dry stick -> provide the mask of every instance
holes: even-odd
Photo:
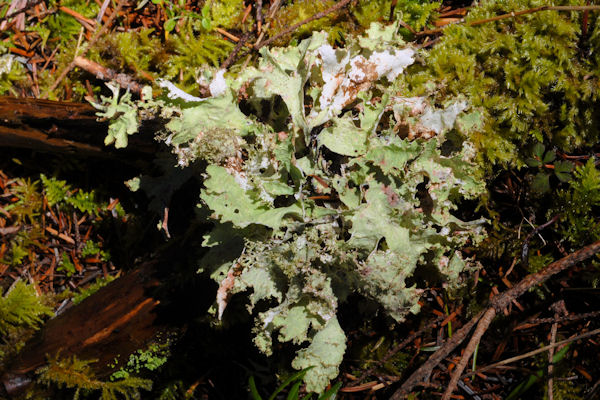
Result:
[[[406,396],[414,387],[426,381],[434,368],[465,339],[470,331],[476,323],[482,316],[484,312],[481,311],[461,328],[433,354],[429,358],[424,364],[411,374],[398,390],[391,396],[390,400],[399,400]]]
[[[257,47],[262,40],[273,19],[275,14],[279,8],[281,4],[281,0],[275,0],[270,6],[268,15],[268,19],[267,23],[265,27],[259,34],[258,38],[254,44],[253,48],[258,49],[258,47]],[[247,52],[246,54],[250,53],[251,52]]]
[[[451,379],[443,396],[442,395],[442,400],[449,400],[453,392],[457,385],[461,375],[465,368],[470,358],[476,350],[481,338],[493,320],[496,314],[496,308],[490,307],[485,312],[483,316],[480,320],[470,340],[465,349],[464,353],[456,367],[451,377]],[[457,375],[456,371],[461,371]]]
[[[548,10],[557,11],[583,11],[600,10],[600,5],[591,5],[587,6],[542,6],[525,10],[503,14],[495,17],[474,21],[467,23],[468,26],[474,26],[486,23],[519,16]],[[464,23],[465,19],[464,18],[454,23],[446,25],[442,27],[430,30],[427,30],[417,33],[417,36],[421,36],[439,33],[449,26]]]
[[[262,30],[262,25],[263,21],[262,16],[262,0],[257,0],[256,3],[256,14],[257,28],[257,32],[260,34]]]
[[[248,40],[250,36],[250,33],[245,33],[240,40],[239,40],[234,49],[225,61],[221,64],[220,69],[226,69],[233,63],[242,47],[245,45]]]
[[[600,240],[550,264],[542,270],[536,273],[527,276],[512,288],[492,299],[490,307],[485,311],[485,315],[479,322],[475,332],[465,350],[459,363],[453,372],[451,379],[441,400],[449,400],[467,364],[468,360],[472,355],[483,334],[488,328],[496,314],[507,307],[512,301],[517,299],[521,295],[530,288],[539,284],[545,281],[552,276],[592,256],[600,251]]]
[[[600,316],[600,311],[595,311],[576,315],[570,315],[557,317],[545,318],[540,318],[526,321],[513,329],[516,330],[527,329],[534,326],[539,324],[561,322],[561,323],[570,322],[577,321],[577,320],[593,318],[599,316]]]
[[[467,377],[472,376],[478,373],[482,373],[492,369],[525,359],[544,352],[548,351],[549,349],[559,347],[566,344],[599,334],[600,334],[600,328],[587,332],[583,334],[551,344],[545,346],[531,351],[524,354],[509,358],[487,366],[481,368],[476,371],[474,371],[467,373],[462,376],[463,378]]]
[[[255,46],[257,49],[267,45],[294,31],[299,27],[303,25],[324,17],[331,13],[340,9],[344,7],[353,0],[342,0],[331,7],[321,12],[317,13],[312,16],[289,27],[276,35],[261,43]]]
[[[116,17],[117,17],[118,13],[122,7],[124,0],[120,0],[108,19],[105,24],[100,27],[96,32],[87,45],[86,48],[81,55],[83,56],[91,46],[93,46],[100,37],[110,26]],[[66,66],[58,77],[52,85],[44,94],[41,98],[46,99],[52,91],[56,89],[60,83],[67,75],[76,65],[75,59]]]
[[[554,347],[548,351],[548,379],[547,383],[548,391],[548,400],[554,400],[553,391],[553,369]],[[560,300],[556,302],[550,307],[556,313],[554,314],[556,319],[562,315],[567,315],[568,313],[564,300]],[[556,342],[556,338],[558,325],[558,321],[555,321],[551,327],[551,331],[550,346]]]
[[[121,88],[126,89],[140,96],[142,89],[142,85],[135,81],[133,77],[122,73],[119,73],[111,69],[105,67],[95,62],[80,56],[76,56],[73,61],[75,66],[80,68],[94,75],[101,80],[114,80]]]
[[[10,19],[38,5],[44,1],[45,0],[35,0],[34,2],[28,3],[23,7],[5,16],[0,18],[0,22]]]
[[[490,308],[494,309],[496,313],[506,308],[515,299],[519,297],[530,288],[543,282],[552,276],[592,256],[600,251],[600,240],[550,264],[545,268],[537,273],[529,275],[507,291],[497,296],[492,299]],[[392,396],[390,400],[398,400],[404,397],[416,386],[427,379],[434,367],[452,351],[464,340],[471,329],[482,317],[489,310],[481,311],[466,324],[457,332],[419,368],[412,374]],[[466,350],[462,357],[470,358],[472,354],[468,354]],[[473,345],[473,350],[477,345]],[[459,369],[455,368],[455,373]],[[458,375],[462,374],[462,369]],[[483,371],[481,368],[478,372]]]

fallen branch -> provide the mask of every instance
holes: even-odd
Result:
[[[542,270],[536,273],[527,276],[512,288],[492,299],[492,303],[478,323],[476,330],[465,350],[459,363],[453,372],[450,381],[441,400],[449,400],[464,370],[469,359],[472,355],[482,336],[488,328],[496,314],[507,307],[511,302],[519,297],[529,289],[545,281],[554,275],[592,256],[600,251],[600,241],[598,241],[577,251],[557,261],[550,264]]]
[[[484,311],[481,311],[460,329],[434,353],[429,358],[425,363],[410,375],[402,385],[390,398],[390,400],[399,400],[403,398],[415,387],[423,383],[427,384],[427,381],[433,369],[459,345],[463,342],[472,328],[483,315]]]
[[[472,355],[480,339],[489,326],[496,314],[508,307],[510,303],[531,288],[544,282],[552,276],[569,268],[578,263],[587,259],[600,252],[600,240],[550,264],[541,271],[527,276],[517,284],[505,292],[493,298],[489,307],[479,313],[474,317],[457,332],[418,369],[414,372],[392,396],[391,400],[398,400],[406,396],[414,387],[427,380],[433,368],[462,342],[477,322],[477,328],[463,355],[459,364],[455,369],[442,399],[449,399],[456,386],[469,359]]]
[[[225,61],[221,64],[220,69],[227,69],[235,60],[238,54],[242,48],[246,43],[250,37],[250,33],[245,33],[242,37],[237,43],[234,49]]]
[[[117,72],[111,69],[105,67],[95,62],[80,56],[76,56],[74,60],[74,65],[94,75],[101,80],[114,80],[121,88],[126,89],[140,96],[143,87],[129,75]]]

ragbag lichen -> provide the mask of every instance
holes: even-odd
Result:
[[[482,221],[463,221],[452,214],[460,200],[478,197],[485,189],[473,160],[473,145],[455,138],[465,137],[478,123],[479,114],[462,98],[449,99],[442,107],[436,107],[429,97],[405,98],[396,78],[414,61],[414,50],[404,44],[397,34],[398,26],[373,24],[365,36],[348,40],[346,48],[332,48],[325,33],[319,33],[293,47],[262,49],[259,64],[240,73],[236,79],[222,81],[222,73],[212,73],[219,84],[212,97],[195,100],[182,109],[170,108],[166,131],[157,136],[174,150],[182,167],[201,159],[208,163],[199,207],[212,213],[215,230],[205,235],[203,245],[209,249],[199,266],[219,283],[214,310],[218,319],[226,317],[228,303],[233,293],[248,293],[248,311],[255,315],[254,342],[263,353],[271,354],[274,339],[300,346],[292,365],[300,370],[312,366],[304,379],[309,391],[322,391],[337,374],[346,347],[344,334],[337,319],[338,305],[354,292],[378,302],[388,315],[400,323],[409,312],[418,313],[421,290],[413,283],[406,283],[420,266],[434,267],[429,281],[457,286],[467,264],[458,250],[468,242],[476,242],[483,236]],[[453,140],[445,136],[451,130],[458,131]],[[212,148],[217,154],[206,154]]]

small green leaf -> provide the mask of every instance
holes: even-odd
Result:
[[[176,18],[172,18],[165,21],[164,25],[164,29],[166,32],[170,32],[175,28],[177,19]]]
[[[542,164],[541,160],[533,158],[527,158],[525,161],[528,166],[534,168],[538,168],[542,166]]]
[[[212,24],[210,19],[206,18],[202,18],[201,22],[202,26],[205,30],[210,31],[212,28]]]
[[[543,161],[541,161],[545,164],[550,163],[555,160],[556,156],[556,154],[554,150],[549,150],[551,151],[546,152],[543,158]]]
[[[545,146],[541,143],[536,143],[533,147],[532,152],[533,156],[538,159],[541,160],[542,160],[545,150]]]
[[[202,16],[205,18],[209,18],[210,16],[210,3],[207,1],[203,7],[201,11]]]
[[[303,382],[301,382],[308,370],[312,369],[314,367],[310,367],[303,370],[297,372],[292,375],[285,380],[273,393],[269,398],[269,400],[274,400],[277,395],[278,394],[290,384],[296,381],[300,381],[297,383],[301,384]],[[296,392],[296,397],[293,398],[297,399],[297,394]],[[287,399],[290,399],[289,395]]]
[[[574,167],[573,163],[566,161],[558,161],[554,163],[554,172],[557,178],[562,182],[568,182],[571,178],[571,173]]]
[[[542,194],[547,192],[550,188],[549,179],[549,175],[545,173],[539,172],[534,178],[531,187],[533,191]]]

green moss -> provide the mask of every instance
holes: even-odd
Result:
[[[67,358],[59,358],[59,356],[49,358],[47,366],[41,368],[36,371],[38,375],[38,382],[51,386],[55,385],[61,388],[74,389],[74,399],[79,399],[81,395],[85,395],[94,392],[99,394],[101,400],[115,400],[119,398],[130,399],[136,399],[140,398],[140,390],[151,390],[152,382],[148,380],[130,376],[120,380],[110,381],[103,381],[95,376],[90,365],[96,361],[92,360],[80,360],[75,357]]]
[[[576,168],[573,174],[573,178],[569,183],[569,188],[558,191],[555,197],[556,201],[555,206],[550,210],[548,214],[553,216],[559,214],[562,216],[562,223],[558,224],[560,234],[576,249],[583,245],[600,239],[600,224],[595,217],[594,211],[600,204],[600,172],[595,165],[595,158],[590,158],[587,163]]]
[[[38,215],[42,205],[42,197],[39,191],[37,180],[33,182],[29,179],[19,179],[18,184],[11,193],[17,197],[17,201],[5,207],[16,220],[17,223],[33,223]]]
[[[475,26],[459,25],[448,27],[438,44],[429,52],[424,52],[425,65],[413,67],[406,76],[411,95],[421,95],[433,92],[439,100],[458,94],[466,94],[473,106],[480,109],[485,119],[484,127],[470,136],[480,154],[479,160],[522,165],[520,150],[530,142],[542,140],[568,151],[583,145],[594,143],[598,137],[597,88],[600,75],[597,59],[588,57],[580,46],[580,13],[545,11]],[[544,2],[531,0],[508,0],[504,1],[483,1],[468,14],[467,21],[480,20],[509,12],[527,9],[545,4]],[[595,30],[588,44],[594,48],[599,46]],[[583,4],[584,2],[563,0],[555,5]]]
[[[73,189],[63,180],[59,180],[55,178],[48,178],[42,173],[40,177],[49,206],[59,205],[61,207],[69,207],[72,209],[76,209],[83,213],[96,214],[99,210],[106,209],[107,205],[106,203],[97,199],[97,195],[93,190],[89,192],[77,189]]]
[[[209,6],[212,25],[226,29],[239,29],[245,8],[243,0],[207,0],[206,2]],[[248,24],[253,23],[249,19]]]
[[[107,278],[99,278],[93,283],[87,287],[81,290],[80,293],[75,295],[72,299],[72,304],[76,305],[82,302],[86,298],[90,296],[109,283],[116,279],[114,276],[109,275]]]
[[[43,316],[52,315],[52,309],[43,303],[42,298],[38,296],[33,286],[27,285],[23,281],[18,281],[0,300],[0,334],[5,335],[14,328],[21,327],[36,328],[41,324]]]
[[[277,13],[268,31],[269,36],[272,37],[291,26],[331,7],[337,2],[333,0],[314,1],[308,0],[297,0],[282,7]],[[344,35],[357,30],[349,24],[347,18],[342,18],[343,10],[338,10],[322,18],[301,26],[295,30],[293,33],[286,35],[273,44],[279,46],[287,44],[292,38],[299,39],[307,37],[314,31],[325,30],[329,35],[330,42],[342,42]]]
[[[121,368],[113,373],[110,378],[111,380],[115,380],[128,378],[135,374],[147,371],[156,371],[166,363],[170,353],[169,346],[170,348],[171,342],[168,338],[165,343],[151,343],[146,349],[137,351],[131,354],[126,364]]]

